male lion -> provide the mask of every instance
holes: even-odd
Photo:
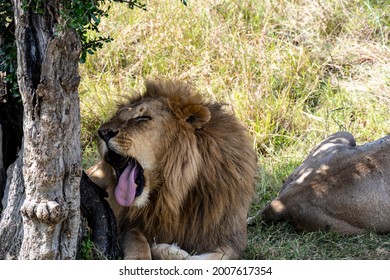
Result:
[[[119,231],[119,242],[126,259],[239,259],[246,246],[246,225],[247,213],[254,194],[255,173],[257,168],[256,154],[252,148],[246,130],[233,115],[224,111],[220,104],[203,102],[199,94],[192,93],[189,87],[177,81],[153,82],[146,83],[146,93],[131,98],[119,107],[115,115],[99,129],[99,150],[103,160],[88,170],[90,178],[109,193],[108,199],[117,219]]]
[[[346,132],[339,132],[332,135],[323,141],[314,149],[297,169],[288,177],[279,194],[262,212],[262,218],[266,223],[287,220],[299,230],[310,231],[321,230],[338,232],[342,234],[357,234],[367,231],[374,231],[378,233],[390,233],[390,136],[357,147],[354,137]]]

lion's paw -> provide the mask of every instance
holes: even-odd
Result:
[[[186,251],[181,249],[175,244],[170,244],[162,243],[160,244],[153,244],[151,247],[152,258],[154,259],[169,260],[181,260],[188,259],[190,256]]]

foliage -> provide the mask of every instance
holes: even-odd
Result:
[[[72,28],[79,34],[82,45],[82,50],[80,62],[84,62],[88,54],[94,54],[98,49],[102,48],[103,44],[112,41],[110,37],[99,35],[99,31],[98,27],[103,17],[107,17],[111,4],[116,0],[94,0],[90,1],[82,0],[59,0],[60,6],[61,23],[57,27],[57,32],[67,28]],[[11,0],[2,0],[0,3],[0,37],[3,40],[0,46],[0,55],[1,59],[0,68],[0,72],[6,73],[6,79],[11,96],[16,98],[20,98],[18,90],[17,78],[16,73],[17,65],[15,37],[14,31],[15,25],[13,13],[13,9]],[[45,5],[49,5],[51,1],[41,0],[31,0],[33,1],[24,0],[23,5],[23,9],[30,10],[36,14],[45,14]],[[137,7],[145,10],[145,5],[139,0],[117,0],[116,2],[127,3],[130,9]]]
[[[16,69],[17,69],[16,62],[16,51],[14,35],[14,28],[13,11],[11,1],[0,1],[0,39],[1,42],[0,47],[0,72],[6,73],[6,77],[7,87],[11,97],[19,97],[17,82]]]
[[[112,38],[106,36],[98,35],[99,31],[98,27],[103,17],[107,17],[111,4],[115,0],[96,0],[92,1],[78,0],[74,0],[70,1],[65,1],[61,10],[61,15],[66,23],[66,28],[71,28],[77,31],[81,39],[82,45],[82,51],[80,61],[84,63],[88,53],[91,55],[97,51],[95,50],[102,48],[103,44],[112,41]],[[130,9],[134,9],[135,7],[145,9],[146,6],[138,0],[130,0],[128,1],[118,0],[115,2],[127,3]]]
[[[78,253],[78,259],[89,260],[93,259],[93,249],[94,245],[93,243],[90,235],[86,235],[81,242],[80,247]]]
[[[104,255],[94,243],[92,240],[91,230],[87,227],[87,231],[82,240],[80,243],[79,248],[77,254],[77,259],[84,260],[106,260],[106,258]]]

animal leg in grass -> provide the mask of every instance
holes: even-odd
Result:
[[[151,258],[151,252],[149,244],[143,234],[137,231],[133,230],[131,230],[126,234],[125,239],[124,239],[120,241],[122,249],[123,247],[124,249],[124,259],[145,260],[150,260]]]
[[[154,259],[177,260],[216,260],[231,259],[235,259],[239,257],[234,255],[236,254],[232,254],[232,250],[227,250],[223,251],[221,250],[217,250],[213,252],[205,253],[197,255],[191,255],[187,252],[175,244],[169,244],[163,243],[161,244],[156,244],[152,245],[151,250],[153,258]],[[226,251],[231,251],[231,253],[226,253]]]

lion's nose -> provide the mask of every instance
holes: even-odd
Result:
[[[113,137],[118,134],[119,130],[115,131],[111,129],[99,129],[98,132],[99,137],[102,138],[108,145],[108,141]]]

